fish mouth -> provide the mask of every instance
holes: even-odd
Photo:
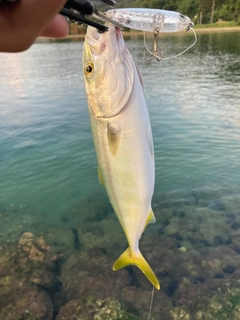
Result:
[[[120,29],[116,27],[113,25],[109,24],[108,26],[109,30],[107,32],[100,34],[96,29],[92,27],[88,27],[87,32],[85,39],[85,41],[87,44],[93,56],[99,56],[103,54],[106,50],[106,54],[107,54],[112,57],[116,56],[120,53],[118,52],[123,52],[125,46],[123,38]],[[109,52],[111,52],[111,55],[109,55]]]
[[[94,41],[92,42],[99,41],[100,37],[101,39],[101,34],[95,29],[97,28],[89,27],[88,26],[87,32],[87,36],[86,34],[87,39],[89,42]]]

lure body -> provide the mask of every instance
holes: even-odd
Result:
[[[118,22],[125,27],[132,29],[144,31],[149,32],[176,32],[184,30],[189,31],[193,24],[190,19],[190,18],[180,13],[172,11],[156,9],[134,8],[126,8],[122,9],[114,9],[106,11],[106,15],[113,20]]]

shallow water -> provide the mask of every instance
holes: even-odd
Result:
[[[139,297],[150,296],[151,289],[141,274],[131,268],[125,273],[112,273],[111,264],[127,245],[102,187],[98,182],[96,161],[90,129],[81,68],[81,57],[83,42],[39,43],[26,52],[19,54],[0,54],[0,61],[0,171],[0,231],[3,257],[16,247],[16,243],[24,232],[32,232],[36,238],[42,236],[45,242],[60,254],[64,254],[67,259],[57,259],[58,271],[44,264],[38,270],[51,269],[52,274],[65,280],[61,288],[63,297],[57,305],[54,290],[59,282],[38,285],[29,278],[26,286],[37,286],[37,292],[43,290],[50,298],[54,316],[60,314],[57,319],[65,319],[59,312],[60,307],[83,296],[94,295],[87,285],[87,291],[79,292],[71,287],[75,285],[67,272],[74,275],[72,264],[77,255],[85,273],[90,262],[105,260],[106,270],[91,269],[91,276],[83,276],[91,282],[102,272],[100,288],[104,282],[109,286],[96,296],[98,299],[115,298],[121,301],[129,312],[139,317],[142,310],[136,301]],[[197,303],[195,297],[186,297],[193,287],[200,284],[199,295],[209,293],[215,300],[215,288],[211,281],[219,273],[223,276],[224,285],[229,286],[239,267],[238,230],[240,226],[240,102],[240,33],[199,33],[197,46],[177,59],[171,60],[146,62],[143,58],[143,42],[141,38],[128,38],[126,42],[142,73],[153,131],[156,163],[156,182],[153,205],[158,221],[157,225],[147,228],[148,254],[164,288],[156,299],[153,316],[158,320],[161,312],[156,306],[163,304],[165,308],[164,319],[178,319],[177,311],[183,304],[187,315],[188,311],[197,320],[194,310],[203,314],[197,319],[204,319],[204,311],[192,307]],[[161,38],[159,44],[166,58],[178,53],[194,40],[191,34]],[[214,256],[220,261],[227,259],[226,265],[221,264],[213,270],[205,266],[210,263],[207,257]],[[0,291],[0,303],[5,313],[9,302]],[[30,237],[26,240],[30,247],[39,248],[39,241]],[[111,229],[118,229],[120,234],[112,243]],[[114,291],[116,283],[122,277],[127,283]],[[206,262],[199,270],[194,263],[204,257]],[[236,268],[233,273],[221,271],[228,266]],[[181,272],[171,266],[171,262],[180,266]],[[93,292],[100,292],[97,285],[92,284]],[[8,249],[4,246],[9,241],[14,246]],[[36,272],[32,264],[26,272]],[[11,266],[16,269],[19,262],[14,261]],[[0,278],[5,279],[7,273],[2,271]],[[46,250],[50,257],[57,252]],[[223,319],[218,315],[211,315],[214,319]],[[53,319],[45,315],[42,319]],[[211,317],[206,313],[206,320]]]

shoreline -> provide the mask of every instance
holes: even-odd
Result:
[[[240,26],[237,26],[233,27],[196,27],[192,28],[197,32],[195,33],[208,32],[235,32],[239,31],[240,33]],[[128,36],[128,35],[132,36],[137,35],[141,35],[144,33],[141,31],[132,31],[126,32],[128,31],[124,31],[122,32],[123,36]],[[185,33],[181,31],[179,32],[175,32],[171,33],[172,35],[181,33]],[[164,33],[165,35],[168,33]]]
[[[240,33],[240,26],[235,26],[237,27],[199,27],[193,29],[198,33],[199,32],[235,32],[239,31]]]
[[[238,27],[198,27],[193,29],[198,33],[208,33],[213,32],[211,33],[228,32],[240,32],[240,26]],[[66,37],[67,38],[59,39],[47,38],[43,37],[39,37],[35,42],[36,43],[48,42],[55,41],[62,41],[84,39],[85,37],[85,33],[81,33],[83,34],[71,34]],[[141,31],[136,31],[130,30],[132,31],[122,31],[123,36],[126,37],[133,37],[142,36],[143,32]],[[171,35],[177,35],[177,31],[176,33],[172,33]]]

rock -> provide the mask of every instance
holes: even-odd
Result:
[[[151,298],[151,291],[147,290],[142,290],[141,288],[137,288],[132,286],[127,287],[123,288],[121,298],[123,302],[123,306],[127,307],[130,313],[137,315],[138,319],[147,319],[148,315]],[[153,300],[152,313],[151,319],[159,319],[159,314],[165,320],[171,320],[170,311],[172,308],[172,302],[161,290],[156,292]]]
[[[21,237],[19,240],[18,245],[19,250],[25,251],[28,256],[29,260],[41,262],[43,262],[44,259],[46,254],[44,254],[50,250],[50,246],[46,245],[46,244],[42,237],[36,238],[35,239],[33,234],[29,232],[25,232]]]
[[[204,282],[204,278],[202,277],[198,277],[192,282],[195,284],[203,283]]]
[[[240,222],[237,221],[233,221],[231,224],[231,229],[236,230],[238,230],[240,227]]]
[[[113,272],[111,263],[103,252],[97,256],[89,257],[86,252],[76,252],[65,262],[64,262],[61,268],[61,277],[65,285],[65,292],[67,301],[78,299],[84,296],[90,295],[97,299],[105,299],[109,297],[115,298],[119,296],[122,288],[129,284],[131,281],[131,276],[126,268],[118,272]]]
[[[29,228],[34,235],[35,238],[43,238],[44,240],[51,249],[52,250],[59,255],[61,255],[62,259],[67,259],[76,248],[75,247],[75,236],[72,230],[67,228],[55,227],[51,225],[44,225],[42,223],[40,228],[38,225],[34,225]]]
[[[96,222],[92,223],[86,223],[80,226],[78,229],[79,240],[82,246],[82,250],[86,252],[92,252],[95,248],[102,249],[107,256],[112,259],[116,259],[122,252],[126,250],[127,246],[126,238],[124,234],[121,226],[116,217],[103,220],[97,223]]]
[[[158,204],[161,208],[178,208],[190,205],[194,205],[196,201],[195,197],[193,196],[191,192],[189,192],[184,189],[180,189],[171,192],[158,194],[157,196],[156,192],[153,198],[153,202],[154,204]]]
[[[130,315],[128,316],[121,308],[121,304],[117,300],[107,298],[109,299],[102,300],[98,300],[96,304],[98,305],[98,307],[96,312],[93,318],[95,320],[117,320],[125,318],[125,319],[129,318],[130,320]],[[131,317],[132,319],[134,318],[132,317]]]
[[[121,305],[119,301],[115,299],[109,299],[111,298],[95,300],[90,296],[86,298],[81,300],[72,300],[67,303],[61,307],[60,311],[55,320],[81,319],[88,320],[120,320],[118,319],[127,320],[137,320],[137,318],[123,310]]]
[[[61,214],[61,219],[64,226],[69,226],[69,229],[86,223],[97,222],[101,221],[114,214],[112,207],[107,197],[106,193],[103,190],[102,193],[95,194],[91,194],[82,199],[80,203],[76,203],[71,209],[66,212]]]
[[[0,309],[0,319],[9,320],[20,320],[24,319],[35,320],[52,320],[53,312],[53,308],[52,303],[48,295],[44,290],[40,291],[35,287],[26,287],[18,293],[19,297],[14,301],[10,303],[6,306]]]
[[[219,279],[225,278],[223,277],[225,276],[221,273],[216,273],[214,277],[214,278]]]
[[[168,285],[166,290],[165,292],[168,297],[172,297],[174,294],[179,284],[179,281],[174,279],[172,279]]]
[[[25,297],[29,290],[33,293],[33,297],[37,300],[40,299],[40,307],[42,299],[48,300],[52,299],[51,308],[46,307],[51,314],[59,307],[63,300],[62,289],[62,283],[57,273],[57,265],[61,259],[61,255],[58,255],[46,242],[43,237],[37,237],[33,234],[29,232],[24,232],[17,243],[8,243],[2,246],[0,252],[0,306],[7,315],[12,310],[17,313],[21,305],[25,305]],[[43,319],[37,315],[42,313],[38,310],[33,309],[36,311],[36,319]],[[40,297],[36,286],[42,289]],[[35,319],[34,316],[29,315],[28,319]],[[57,293],[54,292],[53,288],[57,289]],[[48,314],[46,310],[46,319],[48,318]]]
[[[237,237],[233,236],[232,240],[233,239],[231,246],[232,249],[239,254],[240,254],[240,240],[238,236]]]
[[[23,284],[19,283],[19,280],[15,274],[9,274],[9,275],[2,277],[0,277],[0,310],[4,307],[13,302],[16,301],[21,294],[20,291],[22,290]]]
[[[182,307],[177,307],[170,311],[172,318],[172,320],[177,320],[181,319],[184,320],[188,320],[192,319],[190,317],[189,311]]]
[[[10,272],[15,270],[14,259],[16,255],[16,249],[14,245],[6,243],[0,247],[0,277],[8,275]]]
[[[81,299],[75,299],[77,300],[72,300],[68,302],[62,306],[61,307],[56,318],[56,320],[65,320],[77,318],[75,319],[82,319],[79,317],[83,316],[84,310],[84,306],[82,305],[83,303]],[[86,304],[85,307],[87,310],[89,307],[89,317],[91,314],[92,306]]]
[[[236,271],[236,268],[230,265],[226,266],[224,269],[223,267],[223,272],[224,272],[231,275],[232,274]]]
[[[239,192],[235,194],[233,194],[225,195],[221,197],[221,201],[224,205],[226,211],[230,212],[234,212],[239,214],[240,212],[239,207],[240,209],[240,199]]]
[[[223,211],[225,210],[225,206],[223,202],[219,199],[215,199],[217,200],[210,201],[208,205],[209,208],[213,210],[219,211]]]
[[[95,202],[89,197],[90,213],[78,218],[79,210],[75,207],[72,218],[80,223],[75,225],[64,216],[64,227],[40,226],[32,225],[30,229],[25,228],[17,242],[0,243],[0,312],[0,316],[21,319],[53,319],[61,320],[78,318],[84,320],[128,319],[143,318],[147,319],[152,287],[148,280],[136,266],[130,266],[116,272],[111,271],[113,262],[127,247],[126,238],[117,219],[105,205],[104,200],[99,199]],[[157,276],[161,284],[161,292],[155,292],[151,319],[159,320],[159,314],[164,320],[185,319],[209,320],[240,319],[239,312],[236,301],[240,296],[239,269],[240,239],[240,210],[236,207],[238,196],[223,196],[216,190],[209,193],[207,189],[191,193],[180,191],[163,195],[154,200],[153,210],[157,219],[157,224],[148,226],[139,244],[141,251]],[[40,310],[32,308],[30,314],[23,314],[21,306],[27,309],[25,302],[27,292],[31,292],[34,301],[39,301]],[[234,205],[230,205],[230,199],[234,199]]]

